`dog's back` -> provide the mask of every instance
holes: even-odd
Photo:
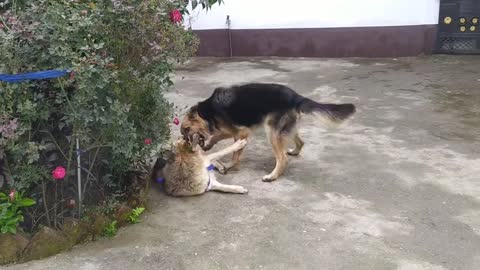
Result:
[[[206,120],[221,116],[225,121],[237,126],[251,127],[262,123],[268,116],[283,115],[290,111],[301,113],[318,113],[323,116],[334,122],[338,122],[347,118],[355,112],[355,108],[353,104],[321,104],[300,95],[290,88],[286,86],[277,84],[253,83],[225,88],[216,88],[211,97],[198,104],[198,110]]]

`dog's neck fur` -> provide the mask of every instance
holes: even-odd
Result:
[[[208,124],[208,127],[211,133],[216,137],[220,137],[219,140],[225,139],[234,136],[239,130],[230,123],[232,122],[227,119],[219,118],[220,115],[224,116],[226,114],[218,113],[220,110],[217,109],[212,105],[211,98],[208,99],[197,104],[195,109],[198,116],[205,120]]]

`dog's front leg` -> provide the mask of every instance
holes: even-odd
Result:
[[[221,164],[223,165],[225,171],[227,171],[232,168],[237,166],[240,162],[240,159],[243,152],[244,148],[241,148],[233,153],[233,155],[232,160],[225,164]],[[250,134],[249,131],[243,131],[233,138],[235,142],[239,140],[246,140]]]
[[[207,156],[208,161],[212,163],[212,162],[216,161],[222,157],[229,154],[242,149],[246,146],[247,142],[246,140],[241,140],[237,141],[232,145],[218,152],[208,155]]]
[[[227,169],[223,163],[217,160],[214,160],[210,162],[219,172],[219,173],[223,175],[227,173]]]

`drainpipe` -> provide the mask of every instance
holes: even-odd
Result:
[[[230,58],[233,57],[232,43],[231,36],[231,22],[230,17],[231,16],[227,15],[226,22],[228,29],[229,48],[230,52]]]

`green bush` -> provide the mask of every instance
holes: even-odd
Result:
[[[0,83],[0,190],[13,188],[28,195],[39,203],[28,212],[26,226],[31,228],[40,223],[56,226],[66,216],[78,215],[77,159],[77,154],[81,155],[81,168],[83,199],[83,207],[96,206],[112,198],[121,199],[142,187],[142,183],[136,181],[134,176],[145,169],[145,163],[151,155],[156,155],[170,135],[169,126],[171,119],[172,105],[162,95],[172,83],[170,77],[175,63],[187,60],[196,50],[198,42],[191,30],[185,28],[174,14],[185,13],[188,0],[25,0],[21,1],[9,0],[0,4],[0,73],[11,74],[51,69],[70,70],[70,75],[55,80],[33,81],[16,84]],[[52,176],[52,170],[59,166],[66,168],[66,175],[55,180]],[[193,1],[207,8],[217,1]],[[76,151],[76,140],[79,140],[81,151]]]
[[[23,198],[21,194],[20,194],[13,189],[8,196],[5,194],[0,192],[0,233],[10,233],[15,234],[17,229],[18,224],[24,220],[22,208],[28,207],[33,205],[36,203],[31,199],[27,198]]]
[[[130,223],[135,224],[140,222],[140,215],[144,212],[145,208],[139,207],[136,208],[132,210],[132,211],[127,218]]]
[[[111,237],[115,236],[118,230],[117,225],[118,222],[117,221],[113,221],[110,223],[106,224],[105,229],[104,227],[103,235],[107,237]]]

